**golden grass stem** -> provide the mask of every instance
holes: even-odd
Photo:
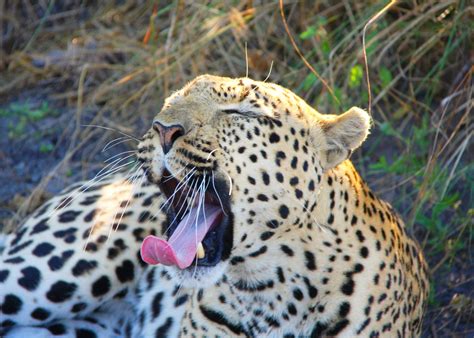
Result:
[[[338,104],[339,108],[341,108],[341,103],[330,86],[328,84],[322,77],[307,60],[302,53],[296,43],[289,29],[284,12],[283,7],[283,0],[279,0],[280,13],[285,29],[293,47],[305,65],[321,82],[324,86],[329,92],[336,103]]]

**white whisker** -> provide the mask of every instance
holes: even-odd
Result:
[[[193,171],[192,169],[191,171],[187,173],[181,181],[180,181],[175,189],[175,193],[177,189],[182,189],[177,187],[179,186],[183,187],[191,180]],[[171,196],[165,200],[158,210],[152,217],[156,217],[159,212],[162,211],[165,206],[169,203],[170,203]],[[189,189],[187,193],[186,195],[190,194],[189,193]],[[181,201],[181,197],[180,200],[177,202]]]
[[[271,74],[273,66],[273,61],[272,59],[268,75],[266,77],[263,81],[264,82],[266,82],[269,78]]]
[[[88,237],[83,248],[84,252],[87,248],[87,246],[90,241],[93,231],[94,233],[95,224],[95,222],[90,228],[89,232]],[[138,163],[134,165],[129,171],[130,172],[135,169]],[[113,224],[113,220],[116,218],[118,211],[117,211],[114,216],[114,218],[112,221]],[[107,242],[110,235],[110,230],[109,233],[107,240]],[[139,169],[134,173],[136,174],[140,169]]]
[[[189,195],[190,190],[188,187],[188,189],[185,196],[183,195],[185,194],[181,194],[179,199],[176,204],[178,205],[182,204],[177,212],[175,209],[176,215],[178,215],[186,204],[186,200]],[[188,182],[191,178],[191,175],[187,180]],[[191,186],[186,183],[185,185]],[[191,183],[194,184],[194,181]]]
[[[198,181],[194,181],[194,179],[191,174],[191,176],[189,176],[187,180],[189,182],[191,179],[191,184],[187,184],[188,186],[189,187],[183,202],[181,205],[180,209],[176,212],[175,210],[175,215],[173,219],[170,223],[165,232],[165,235],[177,219],[178,215],[180,214],[182,209],[183,209],[184,205],[187,207],[189,206],[186,201],[188,198],[189,194],[193,192],[194,190],[194,184]],[[186,207],[185,211],[187,211],[187,209]],[[182,214],[185,215],[185,213]]]
[[[110,238],[111,233],[114,228],[114,226],[117,230],[119,226],[124,214],[125,214],[128,207],[133,196],[135,186],[134,185],[139,178],[144,179],[142,178],[146,176],[144,175],[137,175],[140,171],[144,165],[143,163],[135,170],[136,166],[133,167],[135,168],[130,169],[127,176],[128,178],[124,182],[128,182],[132,185],[130,197],[128,198],[123,211],[120,212],[120,217],[118,223],[114,223],[117,218],[118,213],[119,215],[119,210],[115,213],[110,224],[107,239],[107,243]],[[133,170],[133,174],[131,173]]]
[[[128,165],[129,165],[137,161],[133,160],[126,163],[116,167],[119,163],[126,158],[121,158],[109,164],[104,168],[99,171],[95,176],[95,177],[88,181],[75,190],[73,194],[67,196],[68,202],[64,204],[60,204],[53,209],[47,216],[50,217],[54,216],[60,209],[70,206],[73,202],[85,192],[94,186],[98,183],[110,176],[118,172]],[[109,170],[102,174],[101,173],[110,165],[113,166]]]
[[[194,178],[189,186],[191,186],[190,187],[186,193],[186,196],[185,196],[182,204],[178,211],[175,210],[175,214],[173,218],[170,223],[166,229],[165,234],[170,229],[177,220],[179,214],[180,216],[181,212],[181,211],[185,205],[188,206],[186,201],[189,195],[189,193],[193,191],[194,184],[195,184]],[[185,213],[182,214],[185,215]],[[187,210],[186,208],[185,211]]]
[[[173,220],[170,224],[170,228],[172,226],[177,219],[178,215],[180,214],[186,204],[188,207],[187,200],[191,191],[194,191],[194,184],[198,181],[194,181],[194,179],[191,184],[192,188],[188,189],[188,190],[185,197],[184,196],[183,202],[180,207],[178,211],[175,210],[175,216]],[[180,199],[178,202],[182,201],[181,200],[181,197]],[[185,215],[185,213],[182,214]],[[186,208],[185,211],[187,210]]]
[[[248,78],[249,73],[249,69],[248,54],[247,42],[245,42],[245,53],[246,69],[246,73],[245,77]]]
[[[187,223],[188,222],[190,217],[191,217],[191,210],[188,213],[188,209],[191,209],[193,208],[195,198],[197,197],[198,190],[194,190],[194,186],[193,189],[193,193],[191,197],[190,202],[188,202],[187,206],[183,215],[185,215],[183,219],[184,221],[185,219]],[[183,229],[181,229],[180,232],[176,233],[177,237],[178,236],[183,232]],[[197,187],[198,182],[197,179],[195,182],[195,183]],[[172,243],[170,240],[170,244]]]
[[[203,179],[199,188],[200,192],[200,197],[198,206],[196,214],[195,225],[195,242],[196,248],[198,247],[197,234],[198,224],[197,224],[199,217],[199,213],[202,207],[202,210],[204,217],[206,223],[205,209],[205,189],[204,191],[205,177],[205,173]],[[191,278],[194,279],[195,273],[197,270],[197,263],[198,259],[196,256],[195,261],[195,267]]]
[[[180,181],[176,187],[174,192],[170,198],[172,197],[171,201],[169,203],[167,210],[169,210],[169,207],[173,204],[175,197],[176,193],[178,192],[185,187],[186,182],[184,179]],[[193,173],[192,172],[194,171],[189,171],[191,172],[187,174]],[[194,170],[196,168],[192,169]]]
[[[134,140],[138,142],[141,142],[141,140],[137,138],[132,135],[126,133],[116,129],[108,127],[97,125],[93,125],[83,124],[82,127],[93,127],[102,129],[107,130],[113,131],[121,134],[125,136],[129,137]]]
[[[164,206],[164,205],[168,204],[167,210],[169,210],[169,208],[174,200],[175,196],[179,191],[180,190],[185,187],[186,180],[185,182],[184,178],[183,180],[179,182],[174,191],[172,195],[166,200],[164,204],[160,209],[161,211]],[[189,174],[193,173],[192,172],[188,173]]]
[[[130,153],[136,153],[136,150],[130,150],[128,151],[124,151],[112,156],[105,160],[104,159],[104,163],[106,163],[113,159],[114,158],[115,158],[128,153],[128,154]],[[134,155],[134,154],[130,155],[126,156],[129,157],[130,157]]]
[[[210,161],[209,160],[212,154],[218,150],[220,149],[218,148],[217,148],[213,150],[208,154],[206,161]]]
[[[232,180],[230,176],[227,172],[224,171],[224,172],[227,176],[229,179],[229,196],[231,195],[232,191]]]
[[[218,192],[215,186],[215,180],[214,171],[211,171],[212,175],[212,180],[213,188],[219,201],[221,208],[223,212],[226,216],[228,216],[224,209],[222,201]]]
[[[298,203],[307,213],[307,214],[313,221],[322,231],[326,232],[327,229],[325,228],[328,227],[324,225],[319,223],[313,216],[308,208],[304,206],[304,204],[300,201],[290,194],[288,194],[288,196]]]
[[[104,152],[113,147],[121,143],[122,143],[132,139],[131,138],[127,136],[123,136],[114,139],[108,142],[103,148],[101,152]]]
[[[166,178],[167,179],[163,181],[163,183],[169,181],[171,179],[175,178],[175,176],[176,176],[184,170],[188,168],[184,167],[180,169],[173,175],[174,174],[166,175],[161,176]],[[192,168],[195,169],[195,167]]]
[[[132,184],[132,188],[128,199],[123,212],[121,212],[119,220],[116,224],[115,227],[114,231],[117,231],[119,227],[124,215],[127,211],[134,194],[136,190],[137,186],[141,186],[145,177],[146,177],[146,172],[145,170],[145,174],[136,176],[133,180]],[[143,164],[135,171],[135,175],[140,171],[143,165]],[[114,227],[114,223],[113,221],[112,228]],[[137,181],[139,181],[139,184],[137,184]],[[115,215],[114,220],[114,222],[116,217]]]

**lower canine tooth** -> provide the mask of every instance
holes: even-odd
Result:
[[[199,259],[203,259],[205,256],[205,251],[203,246],[201,242],[198,244],[197,251],[197,258]]]

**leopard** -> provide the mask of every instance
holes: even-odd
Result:
[[[123,171],[127,159],[117,158],[90,181],[76,183],[47,202],[11,234],[5,235],[0,268],[1,334],[7,337],[290,337],[416,337],[420,335],[429,290],[428,269],[420,247],[390,204],[376,196],[361,177],[350,160],[351,154],[359,148],[370,134],[371,118],[364,109],[353,107],[340,115],[319,113],[291,90],[274,83],[202,74],[167,98],[137,146],[133,169]]]

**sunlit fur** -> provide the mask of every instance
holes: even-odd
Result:
[[[0,334],[8,337],[49,336],[55,333],[74,338],[80,332],[102,337],[127,336],[137,337],[162,336],[330,336],[353,337],[418,336],[429,287],[424,259],[416,243],[407,234],[403,223],[391,206],[374,195],[364,182],[348,159],[368,136],[370,117],[362,109],[352,108],[340,116],[319,114],[291,91],[274,84],[245,79],[233,79],[206,75],[197,78],[168,98],[155,119],[163,125],[181,125],[184,131],[165,156],[158,132],[152,128],[145,134],[137,149],[137,162],[130,152],[111,158],[102,172],[89,182],[77,184],[48,201],[6,240],[0,266]],[[224,244],[230,247],[230,255],[213,267],[201,267],[194,264],[184,270],[160,265],[148,267],[139,257],[140,245],[146,235],[167,236],[166,231],[174,219],[169,209],[174,196],[165,197],[157,184],[167,178],[168,171],[180,182],[176,189],[187,187],[188,211],[193,198],[202,204],[205,192],[219,182],[221,203],[230,200],[228,213],[232,216],[232,240]],[[120,172],[131,165],[129,172]]]
[[[155,119],[164,125],[182,125],[186,134],[177,139],[169,153],[163,154],[156,131],[150,130],[139,147],[140,157],[150,172],[149,179],[158,181],[165,167],[178,179],[183,179],[182,168],[189,165],[196,169],[195,175],[212,172],[216,177],[231,181],[231,206],[234,219],[232,251],[227,268],[206,269],[205,273],[186,274],[204,288],[202,276],[208,274],[221,281],[207,291],[200,303],[221,308],[230,322],[241,323],[249,332],[282,334],[288,331],[309,334],[319,322],[322,332],[352,336],[362,329],[360,333],[381,332],[398,310],[405,312],[403,318],[385,327],[386,332],[419,333],[423,305],[426,299],[427,285],[424,263],[415,244],[405,233],[402,222],[389,205],[372,194],[347,158],[367,137],[370,123],[366,111],[353,107],[341,116],[319,114],[291,91],[274,84],[254,81],[247,78],[233,79],[206,75],[197,78],[167,99],[162,109]],[[293,288],[308,288],[308,282],[318,290],[318,296],[295,302],[292,297]],[[273,327],[264,321],[256,323],[254,312],[260,309],[274,318],[283,318],[279,327]],[[237,310],[225,304],[216,304],[217,295],[237,292],[240,300],[232,304]],[[378,298],[370,311],[383,313],[366,324],[368,317],[363,310]],[[298,304],[298,314],[288,315],[288,303]],[[308,270],[308,255],[315,259]],[[391,268],[380,268],[383,261]],[[258,288],[258,295],[247,289]],[[282,270],[285,282],[278,278]],[[401,280],[395,287],[394,277]],[[317,314],[317,306],[325,308]],[[351,310],[345,313],[346,302]],[[247,290],[239,293],[239,288]]]

